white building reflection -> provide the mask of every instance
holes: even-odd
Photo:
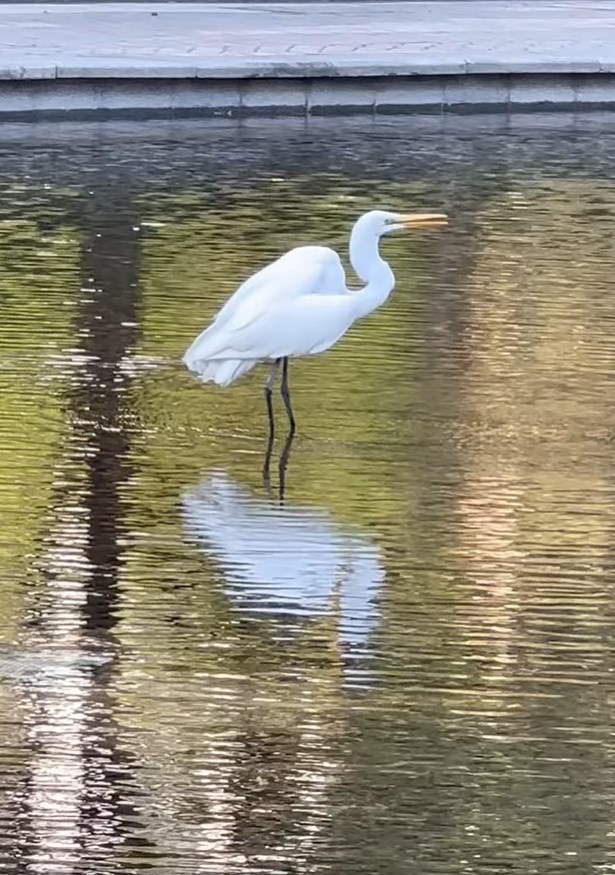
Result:
[[[17,835],[20,859],[28,873],[75,872],[85,853],[106,854],[122,842],[117,829],[113,790],[106,776],[113,768],[113,752],[107,730],[111,724],[108,697],[97,671],[112,661],[112,653],[101,636],[99,640],[85,633],[84,612],[91,568],[87,556],[87,532],[80,503],[74,500],[58,510],[56,522],[40,557],[45,567],[46,586],[32,604],[29,620],[34,628],[24,631],[20,645],[0,647],[0,680],[12,679],[17,703],[23,718],[23,741],[30,752],[25,773],[13,793],[11,804],[19,813]],[[88,818],[89,809],[97,810],[97,818]]]

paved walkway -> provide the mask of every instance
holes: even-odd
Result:
[[[0,5],[0,78],[175,77],[249,78],[256,75],[291,76],[381,75],[417,72],[431,74],[515,72],[615,72],[615,0],[467,0],[460,2],[425,2],[340,3],[184,4]]]

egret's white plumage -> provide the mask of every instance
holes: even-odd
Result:
[[[284,362],[283,395],[292,427],[293,423],[286,380],[287,358],[320,353],[332,346],[356,320],[366,316],[385,301],[394,287],[394,276],[389,266],[379,255],[378,244],[382,235],[401,228],[438,226],[447,223],[444,214],[424,214],[404,215],[376,210],[360,216],[352,231],[349,252],[352,267],[366,285],[358,291],[348,290],[344,270],[338,255],[332,249],[321,246],[305,246],[294,248],[246,280],[220,310],[210,326],[197,337],[183,357],[183,362],[201,381],[226,386],[244,374],[260,361]],[[273,424],[270,402],[271,387],[268,383],[268,405],[271,425]]]
[[[210,326],[197,337],[184,356],[184,364],[203,381],[226,386],[262,360],[309,354],[315,341],[326,342],[322,349],[328,348],[347,328],[349,294],[345,284],[345,273],[338,255],[333,250],[320,246],[306,246],[293,249],[246,280],[223,306]],[[344,328],[329,341],[332,326],[318,318],[324,297],[333,299],[332,315],[343,322]],[[306,308],[304,302],[312,298],[312,308]],[[306,318],[315,320],[315,324],[305,323]],[[321,311],[324,320],[326,303]]]

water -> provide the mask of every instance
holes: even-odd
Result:
[[[25,873],[156,873],[398,875],[615,872],[615,681],[614,291],[615,121],[609,116],[533,118],[290,123],[5,127],[0,131],[0,594],[0,871]],[[180,354],[243,277],[298,241],[326,241],[343,251],[354,216],[375,205],[448,211],[450,228],[398,237],[383,244],[399,283],[390,301],[324,356],[290,365],[299,434],[287,462],[284,503],[278,501],[280,442],[273,453],[269,494],[262,479],[266,424],[261,369],[227,391],[200,387],[176,364]]]

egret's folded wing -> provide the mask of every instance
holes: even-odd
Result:
[[[346,294],[337,296],[311,295],[293,300],[274,303],[247,323],[235,329],[232,320],[219,330],[213,355],[217,358],[260,360],[314,354],[329,348],[344,334],[354,320],[353,295]]]
[[[216,316],[213,324],[220,326],[229,319],[238,315],[249,301],[266,303],[272,300],[294,298],[310,294],[340,294],[346,291],[345,274],[338,255],[331,248],[316,246],[306,246],[293,249],[246,280],[229,299]]]
[[[192,363],[218,357],[232,358],[243,357],[227,351],[235,348],[233,338],[279,306],[313,296],[338,296],[347,294],[344,271],[338,256],[333,250],[322,247],[301,247],[291,251],[247,280],[227,302],[209,327],[197,337],[184,356],[184,361],[190,368]],[[278,329],[284,333],[284,325]]]

